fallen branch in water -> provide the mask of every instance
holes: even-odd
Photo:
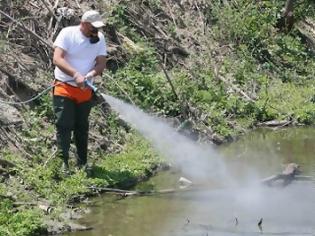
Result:
[[[162,194],[179,192],[180,191],[185,191],[189,190],[190,191],[194,189],[189,188],[187,187],[192,186],[192,182],[189,180],[183,177],[181,177],[178,182],[179,182],[180,186],[179,188],[174,188],[159,190],[149,190],[145,191],[129,190],[125,190],[113,188],[101,187],[92,186],[88,187],[88,189],[99,192],[105,192],[114,193],[125,196],[142,195]]]
[[[129,194],[136,193],[136,191],[132,191],[119,189],[114,188],[100,187],[99,187],[92,186],[88,187],[88,189],[99,192],[107,192],[111,193],[124,194]]]
[[[262,180],[261,183],[265,184],[269,186],[272,186],[276,181],[281,180],[282,180],[282,184],[281,182],[282,187],[284,187],[290,184],[296,177],[300,172],[301,174],[300,168],[299,170],[299,165],[295,163],[291,163],[289,164],[288,164],[281,174],[273,175],[269,177]]]
[[[101,187],[91,186],[87,188],[97,192],[105,192],[118,194],[122,196],[136,196],[153,195],[173,193],[181,192],[194,191],[206,191],[208,186],[194,184],[189,180],[183,177],[181,177],[178,182],[181,185],[177,188],[173,188],[158,190],[147,190],[142,191],[136,190],[125,190],[113,188]],[[310,176],[297,176],[300,172],[299,165],[295,163],[289,163],[286,167],[281,174],[271,176],[262,180],[261,179],[261,183],[271,186],[278,180],[282,180],[282,186],[284,187],[291,183],[294,180],[310,180],[314,179]]]
[[[105,192],[117,194],[125,196],[140,196],[149,195],[164,194],[180,192],[189,191],[194,191],[198,189],[196,188],[174,188],[158,190],[137,191],[132,191],[119,189],[102,187],[88,187],[88,189],[99,192]]]

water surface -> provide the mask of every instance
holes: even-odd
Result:
[[[98,235],[127,236],[158,236],[169,235],[173,236],[198,235],[271,235],[315,235],[315,185],[313,181],[296,181],[285,188],[277,188],[261,187],[258,180],[280,172],[286,163],[294,162],[300,164],[304,175],[315,177],[315,160],[314,156],[315,144],[315,128],[291,128],[273,131],[265,129],[255,131],[246,135],[236,142],[222,146],[218,150],[224,158],[227,168],[233,177],[236,184],[232,186],[220,186],[213,183],[218,180],[208,180],[212,184],[202,183],[194,183],[201,186],[197,191],[191,191],[138,197],[134,196],[122,199],[114,195],[105,195],[95,200],[92,210],[80,223],[94,227],[91,231],[66,234],[70,236],[94,236]],[[161,173],[146,183],[137,186],[137,188],[147,188],[153,187],[157,189],[178,188],[178,179],[182,173],[171,172]],[[261,229],[258,226],[258,222],[262,219]]]

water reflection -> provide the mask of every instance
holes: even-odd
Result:
[[[227,188],[221,188],[208,186],[202,191],[184,192],[154,196],[132,197],[119,200],[114,196],[106,195],[102,198],[97,199],[91,213],[81,223],[93,226],[94,230],[87,232],[81,232],[67,235],[76,236],[83,236],[106,235],[118,236],[123,235],[152,236],[221,235],[267,235],[313,235],[315,231],[315,186],[313,181],[297,181],[285,188],[278,188],[258,187],[258,180],[280,172],[284,163],[295,162],[301,165],[304,175],[309,175],[315,177],[315,160],[314,156],[315,142],[315,131],[310,128],[290,128],[292,129],[274,131],[266,130],[259,130],[251,133],[236,142],[220,148],[223,156],[225,156],[228,168],[240,185]],[[149,184],[161,189],[175,186],[179,175],[172,173],[162,173],[158,176],[151,179]],[[258,221],[263,218],[261,228],[258,227]]]

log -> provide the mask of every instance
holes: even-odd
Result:
[[[273,186],[277,181],[281,181],[281,186],[284,187],[290,184],[296,177],[300,172],[301,174],[300,168],[299,170],[299,165],[295,163],[289,163],[282,172],[282,173],[275,175],[273,175],[262,180],[261,179],[261,183],[266,185],[269,186]]]
[[[300,21],[296,26],[297,30],[298,30],[300,35],[301,35],[302,39],[307,45],[314,55],[315,53],[315,22],[314,20],[310,18],[306,18],[306,19]]]
[[[130,196],[140,196],[153,195],[164,194],[180,192],[191,191],[200,190],[200,188],[173,188],[158,190],[138,191],[132,191],[119,189],[103,187],[88,187],[88,189],[100,192],[105,192],[117,194],[125,197]]]
[[[268,121],[257,124],[260,126],[275,127],[283,127],[288,125],[294,121],[291,120],[270,120],[272,121]]]
[[[137,192],[138,191],[132,191],[119,189],[113,188],[102,187],[98,187],[90,186],[92,187],[88,187],[88,189],[100,192],[106,192],[120,194],[133,194]]]

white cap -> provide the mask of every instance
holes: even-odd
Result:
[[[81,19],[82,22],[89,22],[91,23],[93,27],[98,28],[102,27],[106,24],[104,24],[100,15],[99,12],[98,12],[94,10],[89,10],[84,13]]]

